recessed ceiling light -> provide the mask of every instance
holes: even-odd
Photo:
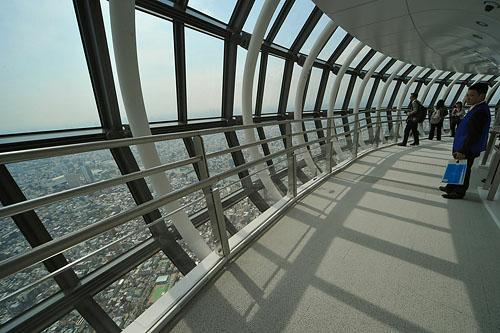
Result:
[[[473,34],[472,36],[477,39],[483,40],[482,39],[484,38],[476,34]]]
[[[482,27],[488,27],[488,24],[482,21],[476,21],[476,24]]]

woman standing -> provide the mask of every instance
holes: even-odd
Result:
[[[465,114],[465,111],[464,111],[462,102],[458,101],[453,109],[451,115],[450,127],[451,131],[451,137],[455,137],[455,131],[458,126],[460,122],[463,118]]]
[[[437,103],[431,116],[430,123],[431,125],[428,140],[432,140],[434,136],[434,132],[436,129],[437,135],[437,140],[440,141],[441,139],[441,133],[444,119],[447,114],[447,110],[444,103],[444,100],[439,100]]]

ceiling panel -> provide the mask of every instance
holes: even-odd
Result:
[[[313,0],[329,17],[355,37],[378,51],[400,60],[422,66],[452,71],[466,72],[466,69],[476,69],[485,74],[500,74],[500,6],[486,13],[482,0],[420,0],[408,1],[394,0],[348,1]]]

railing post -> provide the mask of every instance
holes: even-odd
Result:
[[[378,149],[380,142],[380,134],[382,129],[381,126],[381,120],[380,109],[376,110],[376,120],[377,124],[376,125],[376,130],[374,138],[375,144],[375,145]]]
[[[488,174],[484,183],[483,189],[488,190],[487,199],[493,201],[500,183],[500,151],[498,148],[494,148],[495,152],[493,156],[489,166]]]
[[[368,123],[368,120],[366,121],[367,125],[367,129],[369,138],[368,137],[369,142],[373,143],[374,137],[373,125],[372,116],[372,111],[370,110],[369,112],[365,112],[365,119],[368,119],[367,116],[368,113],[369,115],[370,123]]]
[[[202,188],[207,205],[208,213],[211,224],[213,236],[218,239],[217,249],[218,255],[228,256],[230,251],[229,247],[224,215],[219,190],[211,186]],[[197,165],[200,180],[209,178],[209,173],[205,150],[202,137],[196,135],[193,139],[195,154],[201,158]]]
[[[481,162],[481,165],[485,165],[488,159],[493,147],[497,137],[500,133],[500,109],[495,112],[493,123],[493,128],[490,132],[489,140],[488,141],[486,150],[483,156],[483,158]]]
[[[492,150],[493,150],[494,144],[496,141],[500,131],[500,128],[496,130],[494,129],[490,130],[489,138],[487,144],[487,146],[483,155],[482,162],[481,160],[481,165],[486,165],[486,163]]]
[[[218,188],[210,188],[211,198],[210,203],[211,204],[207,206],[209,211],[213,209],[217,227],[215,231],[216,231],[220,244],[222,248],[218,248],[218,254],[222,249],[222,255],[227,257],[230,253],[230,249],[228,240],[228,236],[226,228],[225,219],[223,212],[223,208],[220,196],[220,192]],[[210,205],[213,205],[211,208]]]
[[[396,143],[398,142],[399,134],[401,123],[401,118],[402,120],[401,114],[401,110],[399,109],[397,110],[396,119],[396,123],[394,129],[394,136],[393,140],[395,144]],[[391,112],[392,114],[392,111]]]
[[[354,116],[354,126],[353,137],[354,135],[353,141],[353,145],[352,154],[353,158],[356,158],[358,153],[359,132],[360,127],[359,124],[359,117],[358,113],[355,113]]]
[[[332,118],[327,118],[327,129],[326,140],[325,145],[326,143],[326,155],[325,153],[326,159],[326,169],[327,167],[326,173],[328,174],[332,172],[332,157],[333,159],[332,152],[332,131],[334,124],[334,119]]]
[[[288,195],[295,197],[297,194],[297,178],[296,163],[296,159],[294,151],[290,150],[287,153],[288,180]],[[292,137],[292,127],[290,122],[285,124],[285,147],[287,150],[293,148]]]

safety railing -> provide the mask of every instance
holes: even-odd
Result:
[[[48,281],[83,264],[101,260],[99,256],[111,248],[117,247],[135,235],[145,233],[145,238],[131,245],[134,249],[146,242],[163,243],[161,229],[176,235],[172,220],[179,211],[187,211],[194,206],[202,206],[192,216],[206,211],[210,232],[205,238],[216,256],[218,265],[223,264],[232,256],[236,254],[249,239],[238,234],[244,226],[237,229],[226,216],[227,210],[242,200],[250,198],[251,193],[261,193],[268,206],[277,205],[276,199],[266,196],[266,184],[257,178],[263,173],[268,173],[281,194],[281,208],[296,200],[297,196],[330,174],[337,164],[350,162],[363,151],[397,141],[404,116],[393,110],[366,110],[357,115],[350,114],[316,118],[276,121],[244,126],[236,126],[178,133],[67,145],[55,147],[0,153],[0,163],[9,167],[30,161],[57,158],[64,159],[74,155],[147,144],[156,144],[180,140],[191,140],[193,149],[189,157],[133,172],[73,186],[36,196],[31,196],[28,200],[0,207],[0,220],[47,208],[63,211],[71,208],[63,206],[65,202],[90,195],[103,196],[102,191],[129,184],[138,180],[149,182],[151,176],[176,170],[187,169],[195,170],[198,179],[163,195],[156,194],[152,199],[104,217],[63,233],[54,232],[54,238],[38,246],[4,258],[0,263],[0,280],[16,287],[0,291],[0,307],[9,308],[19,300]],[[36,329],[53,322],[73,309],[76,295],[82,295],[78,287],[54,292],[58,295],[58,306],[54,305],[53,295],[28,305],[21,311],[2,314],[2,323],[0,331],[25,331],[38,325]],[[253,142],[245,142],[237,146],[208,152],[204,139],[212,135],[220,135],[259,128],[275,135]],[[231,167],[226,170],[210,168],[211,162],[229,154],[244,153],[254,147],[262,147],[262,157]],[[81,248],[86,248],[88,252],[78,255],[66,264],[50,270],[47,274],[23,281],[31,268]],[[96,286],[85,290],[85,297],[95,295],[118,279],[123,273],[98,284],[92,284],[92,272],[104,270],[122,257],[123,253],[106,259],[106,263],[98,265],[84,275],[86,286]],[[122,230],[113,237],[108,237],[109,233],[155,211],[163,213],[159,217],[141,225],[135,224]],[[173,211],[165,211],[165,206],[179,200],[185,200],[191,196],[190,200]],[[130,271],[146,259],[138,255],[136,259],[131,259]],[[306,162],[306,155],[313,157],[315,170],[306,170],[311,167]],[[294,131],[295,123],[302,124],[302,131]],[[185,250],[194,258],[188,244],[183,244]],[[36,324],[35,318],[42,317],[46,320]],[[267,151],[263,149],[264,145],[275,147]],[[315,173],[323,176],[314,178]],[[64,308],[60,305],[65,304],[70,307]],[[307,137],[307,141],[297,139]]]

